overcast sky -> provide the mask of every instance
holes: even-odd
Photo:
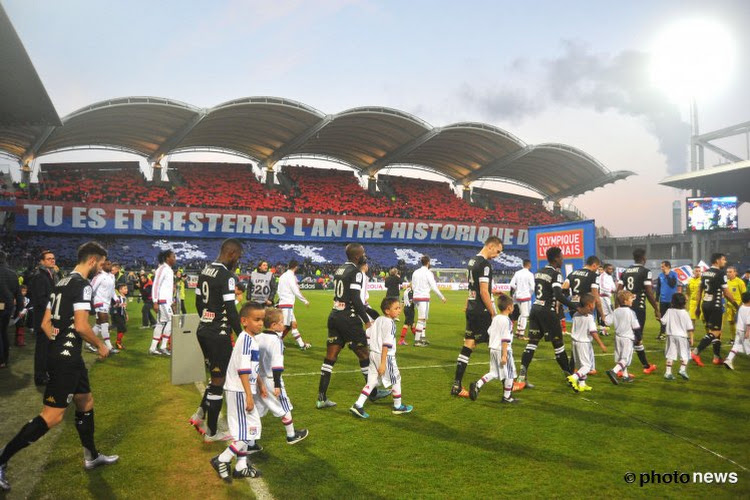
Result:
[[[15,26],[61,117],[98,100],[131,95],[165,96],[205,108],[243,96],[270,95],[295,99],[328,113],[366,105],[388,106],[414,113],[435,127],[459,121],[484,121],[506,129],[528,143],[560,142],[572,145],[591,154],[611,170],[632,170],[639,175],[576,198],[573,203],[585,214],[618,235],[671,232],[671,201],[684,199],[685,193],[656,185],[662,177],[688,169],[688,103],[677,103],[651,84],[647,67],[654,40],[666,26],[680,19],[702,17],[723,24],[736,44],[737,60],[727,87],[699,101],[701,133],[750,120],[750,55],[750,1],[472,1],[250,1],[0,0]],[[719,143],[742,157],[747,157],[745,137]],[[740,215],[743,227],[750,226],[750,209],[746,203]],[[708,165],[718,162],[718,157],[707,155]]]

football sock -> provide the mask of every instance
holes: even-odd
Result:
[[[99,336],[100,334],[101,328],[99,324],[94,324],[94,327],[93,325],[92,330],[96,336]]]
[[[528,368],[533,359],[536,350],[538,346],[538,340],[530,340],[527,344],[525,349],[523,353],[521,362],[522,366],[520,372],[520,376],[526,378]]]
[[[237,458],[235,466],[235,469],[240,471],[246,469],[248,466],[248,458],[247,460],[248,455],[246,451],[239,451],[237,454]],[[247,443],[245,443],[245,450],[247,447]]]
[[[569,374],[571,373],[570,368],[568,362],[568,357],[565,351],[564,345],[560,342],[560,346],[555,346],[554,353],[555,351],[555,358],[557,362],[560,367],[564,372]]]
[[[297,343],[299,347],[304,347],[304,342],[298,329],[294,328],[291,332],[294,339]]]
[[[247,445],[245,441],[233,441],[219,456],[219,461],[227,463],[231,461],[234,457],[238,457],[240,453],[245,452]]]
[[[393,406],[397,408],[401,406],[402,402],[401,390],[401,386],[400,382],[399,382],[392,385],[392,388]]]
[[[667,375],[671,375],[672,373],[672,369],[673,361],[671,360],[667,360],[666,363],[666,367],[665,374]]]
[[[490,372],[483,376],[476,382],[476,386],[478,390],[482,388],[484,384],[485,384],[497,378]]]
[[[160,349],[164,350],[167,349],[167,346],[169,342],[171,334],[171,331],[166,328],[163,329],[164,332],[162,336],[161,341]]]
[[[217,431],[218,418],[223,404],[223,389],[221,386],[209,385],[207,397],[206,395],[208,410],[206,413],[206,420],[209,431],[208,435],[215,435]]]
[[[200,408],[202,408],[204,416],[205,419],[206,414],[207,416],[209,406],[207,400],[208,402],[209,387],[206,387],[200,404]]]
[[[124,337],[124,332],[118,332],[117,337],[117,344],[122,345],[122,344]]]
[[[98,324],[101,335],[101,336],[106,346],[110,349],[112,349],[112,345],[110,339],[109,327],[109,323],[103,323],[99,325]]]
[[[324,401],[327,399],[326,395],[327,391],[330,381],[333,367],[336,361],[331,359],[325,358],[323,363],[321,367],[321,375],[319,383],[319,394],[318,398],[320,401]]]
[[[701,339],[701,340],[697,348],[692,351],[696,354],[698,354],[701,352],[710,345],[715,338],[714,334],[708,333]]]
[[[98,457],[98,452],[96,449],[94,441],[94,410],[92,409],[86,412],[75,412],[75,425],[78,432],[81,443],[84,449],[84,455],[87,460],[92,460]]]
[[[734,358],[736,354],[736,352],[733,347],[729,354],[727,355],[726,360],[726,361],[731,362]]]
[[[680,369],[680,373],[686,373],[687,365],[687,361],[683,360],[682,359]]]
[[[377,388],[371,388],[368,383],[362,390],[355,404],[357,407],[362,408],[369,397],[372,393],[377,391]]]
[[[287,437],[294,437],[295,431],[292,416],[290,412],[287,412],[281,419],[282,424],[284,425]]]
[[[460,385],[462,381],[465,371],[472,353],[472,349],[465,346],[461,349],[457,362],[455,376],[455,381]]]
[[[649,368],[650,366],[649,361],[648,363],[645,351],[645,347],[641,344],[634,346],[634,350],[635,350],[640,362],[641,362],[644,368]]]
[[[527,318],[526,316],[520,316],[517,323],[517,334],[519,335],[523,335],[525,331],[526,328]]]
[[[504,380],[504,386],[503,397],[504,399],[508,399],[511,397],[513,385],[513,380],[509,378],[508,378]]]
[[[714,338],[712,341],[712,345],[714,357],[719,358],[721,357],[721,342],[720,338]]]
[[[406,334],[408,329],[407,325],[404,325],[401,330],[401,332],[399,342],[403,342],[405,339]]]
[[[22,449],[28,446],[39,439],[47,433],[49,429],[44,419],[40,416],[37,416],[25,424],[18,433],[5,447],[0,455],[0,466],[5,465],[10,459],[14,455]]]

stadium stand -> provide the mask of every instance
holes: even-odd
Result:
[[[111,260],[121,262],[128,270],[156,268],[156,253],[165,248],[173,248],[178,259],[178,267],[197,271],[215,258],[221,240],[204,238],[170,239],[155,239],[151,237],[120,237],[104,236],[96,238],[109,250]],[[310,243],[292,244],[284,242],[254,241],[247,243],[242,261],[243,266],[252,266],[262,259],[269,260],[272,265],[283,265],[293,259],[324,268],[338,265],[344,261],[344,243]],[[468,259],[478,251],[479,246],[447,246],[400,244],[367,244],[367,253],[373,269],[386,269],[396,265],[401,260],[410,268],[416,267],[420,256],[426,254],[431,256],[434,267],[455,268],[464,268]],[[58,265],[69,268],[75,264],[76,248],[91,239],[91,235],[69,235],[35,234],[33,239],[22,235],[7,239],[2,244],[3,249],[20,261],[14,263],[19,267],[34,266],[39,251],[46,248],[55,248]],[[520,267],[520,259],[526,257],[526,252],[505,252],[494,266],[496,271],[507,274]]]

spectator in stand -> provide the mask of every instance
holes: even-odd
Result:
[[[42,331],[41,324],[51,294],[57,279],[58,270],[54,253],[49,250],[43,250],[40,254],[39,266],[31,278],[29,286],[30,303],[33,309],[33,327],[36,338],[34,368],[34,379],[37,386],[46,385],[49,380],[47,369],[47,355],[49,340],[46,334]]]

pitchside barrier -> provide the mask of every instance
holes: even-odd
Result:
[[[206,377],[205,360],[199,345],[196,334],[199,323],[199,316],[195,313],[185,315],[174,315],[172,319],[172,345],[171,368],[171,380],[173,385],[179,385],[204,381]]]

